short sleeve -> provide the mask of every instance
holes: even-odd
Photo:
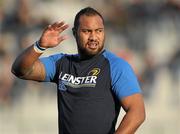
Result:
[[[55,54],[57,55],[52,55],[48,57],[44,57],[40,58],[40,62],[44,65],[46,74],[45,80],[43,81],[50,82],[53,80],[56,73],[56,64],[57,60],[61,59],[64,55],[65,54]]]
[[[111,69],[112,71],[111,70],[112,82],[112,88],[114,92],[115,92],[118,97],[122,99],[124,97],[132,95],[136,93],[141,93],[140,87],[138,83],[137,79],[131,67],[128,63],[124,63],[124,64],[125,65],[120,65],[120,63],[116,63],[118,64],[113,68]],[[120,66],[121,66],[121,70],[120,71]]]
[[[108,60],[110,65],[111,81],[112,89],[118,98],[121,99],[128,96],[138,93],[141,93],[141,90],[136,76],[131,66],[124,60],[116,56],[109,52],[110,53],[106,53],[105,55]]]

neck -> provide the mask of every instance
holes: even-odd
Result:
[[[101,51],[96,54],[93,55],[89,55],[85,53],[78,51],[79,55],[79,59],[82,60],[87,60],[93,58],[97,56],[105,50],[103,48]]]
[[[98,54],[94,55],[85,55],[81,53],[79,53],[80,59],[81,60],[87,60],[92,58],[96,56]]]

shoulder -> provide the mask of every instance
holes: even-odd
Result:
[[[123,99],[121,98],[126,97],[137,93],[141,93],[141,90],[136,76],[132,68],[128,62],[112,53],[108,51],[106,51],[104,52],[104,56],[108,61],[110,66],[110,70],[111,78],[112,89],[118,97],[119,99]]]
[[[50,60],[54,62],[55,62],[64,58],[69,59],[71,59],[77,57],[77,54],[71,54],[57,53],[59,54],[48,55],[50,56],[46,56],[39,58],[42,60],[40,61],[46,60]]]
[[[73,55],[66,54],[60,53],[59,54],[55,54],[44,57],[42,57],[41,56],[40,61],[44,66],[46,73],[46,77],[44,81],[53,81],[54,78],[57,70],[57,66],[59,66],[61,61],[63,62],[61,63],[67,62],[67,60],[70,60],[72,59],[69,57],[73,57]],[[65,59],[66,59],[66,60],[62,60]],[[65,63],[64,65],[66,65]]]
[[[120,77],[124,79],[129,78],[127,79],[134,78],[135,78],[135,74],[133,69],[129,63],[123,59],[117,56],[111,52],[106,50],[104,53],[104,57],[108,60],[110,68],[111,78],[115,81],[120,78]]]
[[[111,67],[116,68],[120,68],[118,69],[122,68],[125,68],[130,67],[129,63],[123,59],[119,57],[113,53],[107,50],[105,50],[103,54],[104,56],[108,61]]]

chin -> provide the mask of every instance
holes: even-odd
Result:
[[[96,49],[94,50],[88,50],[85,52],[89,55],[93,55],[92,56],[99,54],[102,50],[103,49]]]
[[[100,53],[103,49],[103,47],[99,47],[95,49],[86,48],[78,47],[78,50],[80,54],[87,58],[90,58]]]

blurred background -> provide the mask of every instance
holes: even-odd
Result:
[[[48,25],[56,21],[63,20],[69,24],[70,28],[63,33],[70,36],[70,39],[65,41],[58,47],[47,50],[43,55],[44,56],[60,52],[69,53],[76,53],[76,44],[71,31],[75,14],[82,8],[89,6],[96,8],[104,17],[106,25],[106,48],[128,61],[132,66],[140,82],[143,92],[145,101],[147,116],[146,120],[143,125],[139,128],[137,134],[180,134],[180,0],[90,0],[4,0],[0,0],[0,134],[57,134],[57,112],[56,85],[49,83],[43,83],[21,80],[12,75],[10,71],[12,63],[17,55],[24,49],[32,44],[39,39],[43,29]],[[118,120],[120,121],[124,113],[122,110]]]

